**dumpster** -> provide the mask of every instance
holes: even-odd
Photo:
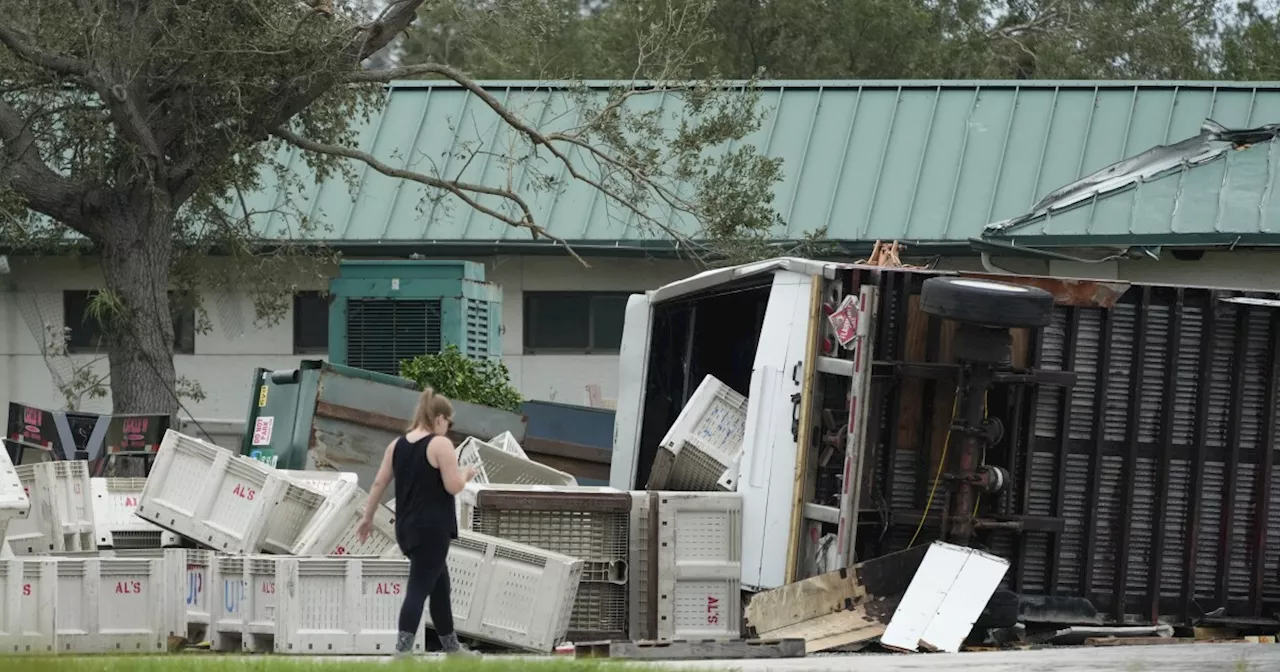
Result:
[[[408,428],[419,394],[415,383],[407,379],[316,360],[303,360],[298,368],[282,370],[255,369],[241,450],[243,454],[285,470],[334,470],[356,473],[361,489],[370,489],[387,444]],[[509,430],[518,441],[525,439],[525,416],[452,399],[455,413],[451,436],[456,443],[472,435],[484,441]]]

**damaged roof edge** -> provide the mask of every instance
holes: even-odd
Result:
[[[1172,171],[1206,163],[1225,156],[1228,151],[1275,140],[1280,133],[1280,124],[1271,124],[1250,129],[1236,130],[1229,129],[1211,119],[1206,119],[1202,125],[1200,134],[1173,144],[1157,146],[1139,154],[1115,163],[1048,194],[1035,205],[1029,213],[1013,218],[989,224],[983,230],[982,237],[1007,235],[1011,232],[1049,214],[1069,209],[1100,195],[1118,191]]]

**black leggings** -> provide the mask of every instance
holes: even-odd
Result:
[[[450,579],[447,566],[447,557],[450,544],[445,541],[425,543],[408,554],[410,565],[408,585],[399,618],[399,631],[409,633],[417,633],[422,624],[424,605],[430,597],[430,614],[435,632],[441,636],[447,636],[455,632],[452,612]]]

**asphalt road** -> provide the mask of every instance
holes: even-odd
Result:
[[[854,654],[835,656],[812,656],[801,659],[740,661],[695,661],[660,664],[674,670],[683,668],[754,671],[776,670],[883,672],[1095,672],[1274,672],[1280,669],[1280,644],[1241,644],[1189,644],[1112,647],[1062,647],[1029,651],[1010,651],[949,654]]]

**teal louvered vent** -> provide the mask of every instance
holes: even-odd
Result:
[[[473,358],[497,358],[501,356],[501,287],[484,281],[484,266],[473,262],[451,261],[361,261],[342,261],[338,277],[329,283],[332,300],[330,315],[330,362],[398,376],[400,362],[420,355],[435,353],[450,345],[457,346],[465,356]]]
[[[399,376],[399,361],[425,354],[438,353],[442,347],[441,301],[437,299],[349,299],[347,307],[347,365],[362,369]]]

